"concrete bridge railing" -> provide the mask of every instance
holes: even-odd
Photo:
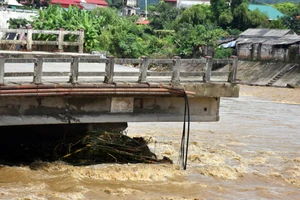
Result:
[[[237,70],[237,57],[234,56],[229,59],[214,59],[210,57],[206,57],[205,59],[182,59],[176,55],[173,59],[150,59],[147,57],[143,57],[139,59],[116,58],[112,57],[105,58],[85,57],[74,56],[69,58],[46,58],[38,55],[36,58],[6,58],[0,55],[0,84],[5,84],[5,78],[10,77],[32,77],[32,83],[41,85],[43,77],[51,77],[68,76],[69,80],[68,82],[73,84],[78,82],[78,77],[87,77],[91,76],[96,77],[103,77],[103,83],[112,83],[118,79],[130,82],[144,83],[148,82],[151,77],[157,77],[160,82],[168,82],[173,85],[177,85],[181,82],[207,82],[216,81],[215,77],[225,77],[225,78],[217,80],[231,83],[235,83]],[[5,72],[5,63],[34,63],[34,70],[31,72]],[[79,70],[79,65],[82,63],[101,63],[105,64],[105,71],[101,72],[94,72],[90,71],[88,72]],[[42,70],[45,63],[69,63],[70,68],[69,71],[61,71],[51,72]],[[118,72],[114,70],[116,64],[124,65],[129,64],[136,64],[140,65],[139,71],[135,72],[125,72],[127,71]],[[161,72],[148,70],[149,64],[167,64],[172,65],[172,70]],[[181,71],[181,64],[204,64],[204,68],[193,72]],[[211,70],[214,63],[220,63],[229,65],[228,71],[219,72]]]
[[[67,31],[63,29],[55,30],[35,30],[30,27],[27,28],[15,29],[0,28],[0,35],[12,34],[12,33],[17,37],[14,39],[0,38],[0,45],[6,44],[15,45],[22,45],[26,46],[26,50],[28,51],[32,51],[32,45],[53,45],[57,46],[59,52],[63,52],[63,46],[78,46],[78,51],[79,53],[83,53],[84,38],[84,31],[85,30],[81,29],[77,31]],[[46,35],[53,35],[57,38],[56,39],[55,41],[51,41],[37,40],[33,39],[33,34],[37,35],[41,34]],[[64,36],[66,35],[73,35],[77,36],[77,40],[73,42],[69,41],[64,41]]]

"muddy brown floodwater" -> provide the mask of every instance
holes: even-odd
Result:
[[[148,139],[150,149],[160,157],[166,156],[173,160],[175,164],[104,164],[85,166],[73,166],[60,162],[46,162],[36,161],[30,165],[18,166],[12,166],[0,165],[0,199],[44,200],[111,199],[152,199],[172,200],[221,199],[288,199],[300,199],[300,89],[295,89],[249,86],[241,85],[240,98],[221,98],[220,121],[207,123],[191,123],[187,169],[183,170],[178,164],[179,158],[179,152],[183,123],[129,123],[125,134],[132,136],[141,136]]]

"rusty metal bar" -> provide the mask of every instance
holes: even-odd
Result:
[[[80,96],[95,95],[95,96],[100,94],[103,95],[125,95],[124,93],[108,92],[97,93],[91,92],[72,92],[74,93],[66,92],[58,92],[60,93],[54,92],[51,92],[47,93],[13,93],[15,94],[10,93],[6,94],[1,94],[0,92],[0,97],[34,97],[41,96],[45,97],[54,96]],[[182,96],[182,94],[179,94],[175,95],[174,93],[166,92],[141,92],[137,94],[137,93],[132,92],[130,93],[126,93],[127,96],[130,95],[147,96],[145,95],[156,96]]]
[[[36,88],[34,89],[22,89],[4,90],[0,90],[0,94],[15,93],[29,93],[34,92],[38,93],[51,92],[121,92],[125,93],[130,92],[166,92],[183,93],[183,90],[177,90],[169,88],[52,88],[48,89],[42,88]]]
[[[4,90],[0,90],[0,96],[36,96],[41,95],[45,96],[62,95],[87,95],[85,94],[94,95],[102,95],[106,94],[121,95],[156,95],[172,95],[181,96],[184,94],[184,90],[180,90],[167,88],[86,88],[88,89],[80,88],[71,88],[69,89],[65,88],[43,89],[35,88],[37,89],[24,89]],[[192,95],[196,94],[193,92],[188,91],[185,93]]]
[[[23,89],[44,89],[63,88],[159,88],[163,87],[162,85],[158,84],[131,84],[133,85],[124,84],[120,85],[108,84],[103,83],[103,84],[78,84],[73,85],[69,84],[39,84],[17,85],[6,85],[0,86],[0,91],[6,90]],[[173,87],[168,89],[183,89],[178,87],[176,87],[178,88]]]

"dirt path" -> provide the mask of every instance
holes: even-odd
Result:
[[[240,96],[253,96],[261,98],[267,100],[281,103],[296,104],[300,104],[300,88],[294,88],[296,89],[288,88],[269,87],[265,86],[256,86],[240,85]]]

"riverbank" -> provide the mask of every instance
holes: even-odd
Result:
[[[300,104],[300,88],[282,88],[278,87],[260,86],[252,86],[248,85],[240,84],[240,96],[252,96],[260,98],[266,100],[274,102],[292,104]]]
[[[291,86],[296,87],[300,86],[300,65],[296,63],[288,63],[273,61],[266,62],[258,61],[239,61],[238,63],[237,74],[236,78],[238,83],[243,84],[252,85],[265,86],[269,85],[275,87],[289,87]],[[222,70],[227,70],[229,66],[225,66]]]

